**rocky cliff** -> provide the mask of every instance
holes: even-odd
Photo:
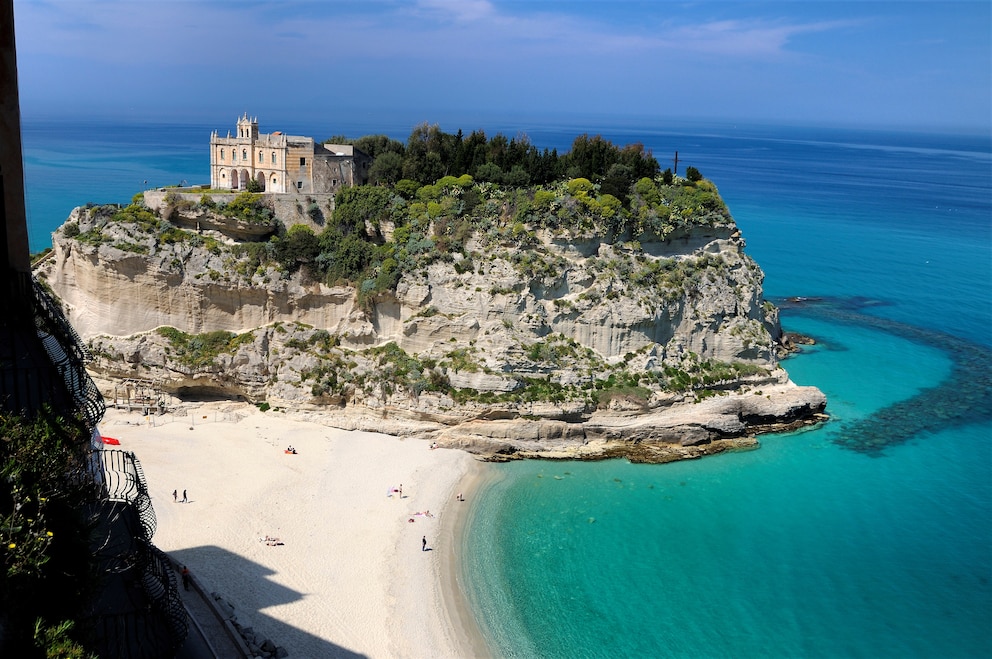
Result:
[[[97,378],[146,378],[172,394],[239,397],[281,408],[310,410],[336,426],[433,433],[441,442],[491,454],[570,455],[634,453],[655,446],[644,459],[663,460],[711,452],[760,430],[818,419],[826,403],[818,389],[793,385],[776,361],[781,335],[776,309],[762,299],[762,270],[743,252],[744,240],[721,202],[664,209],[666,224],[620,228],[596,201],[574,204],[564,186],[541,213],[493,187],[474,187],[476,211],[441,214],[447,194],[459,201],[468,193],[453,186],[420,208],[393,198],[391,216],[367,222],[362,235],[386,255],[353,283],[320,275],[347,253],[312,252],[299,264],[277,258],[296,240],[317,239],[307,228],[266,243],[245,242],[245,230],[226,232],[215,210],[197,205],[154,213],[145,208],[77,208],[53,238],[54,255],[36,270],[62,301],[69,320],[90,345]]]

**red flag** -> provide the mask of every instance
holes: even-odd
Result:
[[[120,445],[120,441],[114,438],[103,436],[102,439],[105,444],[114,445]]]

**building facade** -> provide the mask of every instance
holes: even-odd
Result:
[[[274,193],[333,193],[343,187],[366,184],[372,159],[351,145],[319,144],[311,137],[285,135],[278,131],[268,134],[259,134],[257,118],[249,118],[246,114],[237,120],[236,134],[221,138],[215,130],[211,135],[210,144],[211,187],[215,189],[248,190],[249,181],[257,182],[259,191]]]

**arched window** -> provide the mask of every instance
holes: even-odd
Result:
[[[225,159],[225,151],[222,147],[220,150],[220,159],[223,160]]]
[[[244,160],[248,160],[247,155],[247,150],[245,149],[243,149],[242,155],[242,159]]]
[[[264,163],[264,154],[260,149],[259,154],[259,161],[260,163]]]
[[[274,150],[271,154],[271,162],[272,164],[276,164],[276,153]]]

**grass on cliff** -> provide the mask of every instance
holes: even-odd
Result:
[[[216,365],[215,360],[222,353],[235,353],[240,346],[254,341],[254,332],[240,334],[224,331],[217,331],[194,335],[188,334],[172,327],[160,327],[155,331],[161,336],[168,340],[172,351],[166,350],[170,357],[178,363],[192,370],[208,369]]]
[[[707,390],[743,377],[769,373],[766,369],[751,364],[693,360],[691,355],[684,365],[687,370],[671,367],[643,372],[631,372],[623,364],[611,367],[599,360],[594,364],[587,352],[563,337],[529,348],[536,368],[554,372],[564,359],[588,359],[587,379],[577,384],[564,384],[554,381],[550,375],[542,377],[513,377],[517,384],[511,391],[501,392],[454,388],[448,373],[487,371],[474,357],[477,349],[471,346],[454,349],[439,359],[410,355],[393,342],[349,355],[334,341],[332,345],[325,339],[333,337],[323,330],[315,330],[308,339],[301,335],[290,339],[284,345],[315,355],[317,364],[300,372],[301,385],[308,386],[313,397],[334,396],[348,398],[356,388],[368,395],[388,396],[399,393],[415,398],[425,391],[448,395],[457,403],[504,404],[542,402],[558,403],[581,402],[587,410],[607,407],[614,399],[646,407],[655,391],[704,395]]]

